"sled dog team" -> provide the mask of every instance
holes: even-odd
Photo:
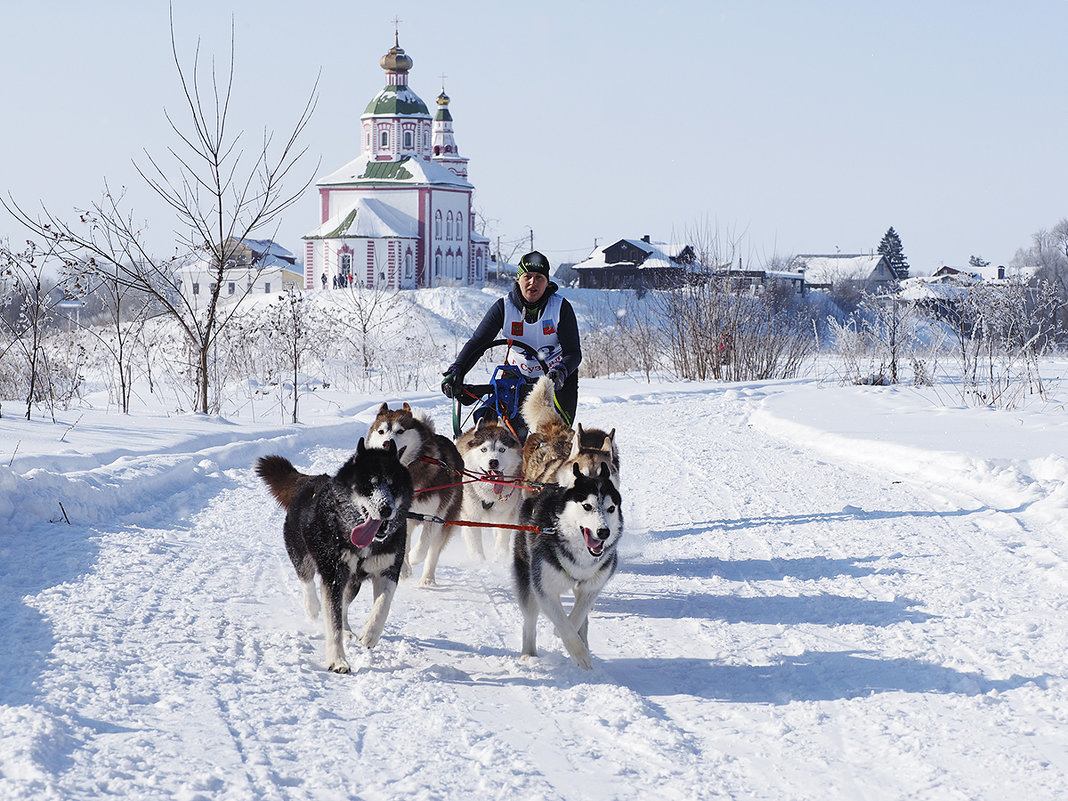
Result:
[[[490,534],[496,554],[506,555],[511,544],[512,574],[522,618],[522,657],[536,657],[536,625],[540,613],[551,621],[573,661],[582,668],[592,668],[588,644],[588,616],[599,593],[618,567],[617,544],[622,531],[618,452],[613,431],[568,427],[553,406],[553,381],[541,377],[523,403],[522,415],[530,433],[522,446],[508,428],[495,421],[481,421],[454,441],[437,433],[431,421],[406,403],[396,410],[383,403],[366,436],[335,475],[306,476],[280,455],[259,458],[255,469],[286,514],[283,530],[285,546],[302,585],[306,613],[313,619],[323,612],[328,670],[349,673],[343,642],[348,626],[348,607],[364,582],[370,578],[373,594],[371,611],[358,639],[364,647],[373,648],[381,637],[398,581],[422,562],[421,584],[432,586],[441,552],[459,526],[448,524],[457,521],[491,524],[484,528],[463,526],[463,535],[472,554],[483,556],[483,533]],[[569,613],[560,600],[565,593],[575,597]],[[449,523],[420,522],[419,515]],[[313,581],[319,574],[322,604]]]

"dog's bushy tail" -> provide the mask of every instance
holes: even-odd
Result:
[[[298,489],[309,476],[297,471],[289,460],[281,456],[273,455],[259,458],[255,468],[257,474],[267,485],[271,493],[281,507],[287,509]]]
[[[545,435],[550,434],[557,430],[564,431],[569,428],[564,420],[556,410],[553,402],[554,394],[554,385],[551,379],[543,376],[536,383],[524,401],[522,407],[522,415],[530,432]]]

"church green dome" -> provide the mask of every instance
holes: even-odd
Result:
[[[370,102],[364,111],[365,115],[373,115],[430,116],[427,106],[415,93],[405,86],[387,86],[374,98]]]

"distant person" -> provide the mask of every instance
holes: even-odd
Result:
[[[546,257],[538,251],[531,251],[520,259],[515,283],[507,295],[497,300],[489,309],[455,360],[444,373],[441,388],[446,397],[453,398],[459,391],[467,372],[483,351],[491,342],[502,337],[520,342],[535,350],[548,367],[548,377],[554,382],[556,399],[567,425],[573,425],[578,399],[578,368],[582,358],[576,317],[571,304],[558,293],[559,286],[549,278],[550,265]],[[528,382],[521,390],[520,397],[525,397],[534,381],[542,375],[542,367],[519,347],[509,350],[508,363],[517,365]],[[521,419],[512,421],[521,439],[526,437],[525,427]]]

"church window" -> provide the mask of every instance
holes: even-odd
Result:
[[[433,151],[435,156],[436,156],[440,155],[441,151],[441,150],[440,146],[435,145]]]
[[[192,285],[192,293],[194,296],[199,295],[200,287],[199,282],[193,282]]]
[[[389,142],[389,134],[388,130],[383,129],[380,133],[380,148],[388,148]]]
[[[441,228],[442,216],[440,210],[435,212],[434,235],[435,239],[441,239]]]
[[[447,215],[446,224],[446,239],[450,241],[453,237],[453,214],[450,210]]]
[[[435,254],[434,263],[434,274],[435,278],[440,277],[441,271],[442,261],[440,252],[439,254]]]
[[[271,290],[271,283],[266,281],[265,286],[265,294],[270,294]]]
[[[414,144],[413,139],[413,131],[404,131],[404,148],[409,150],[413,148]]]
[[[412,278],[413,272],[413,264],[414,260],[411,251],[409,251],[405,254],[404,265],[404,277],[408,279]]]
[[[455,238],[460,241],[463,237],[463,217],[462,213],[458,212],[456,219]]]

